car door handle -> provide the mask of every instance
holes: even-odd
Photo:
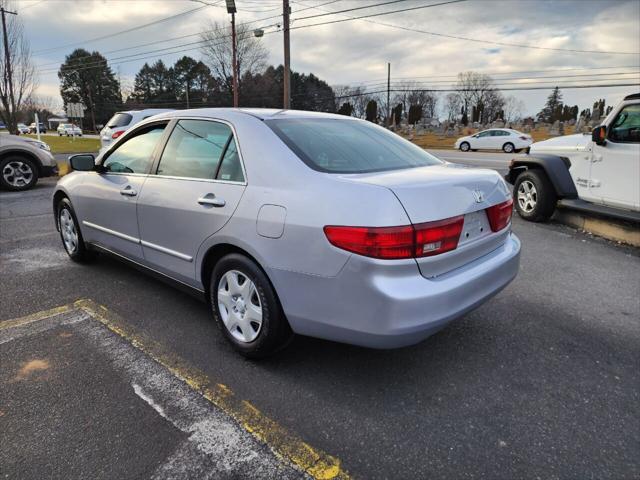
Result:
[[[132,197],[137,195],[137,192],[129,186],[122,189],[120,190],[120,194],[125,196],[129,196]]]
[[[225,200],[212,194],[208,194],[204,196],[199,198],[198,198],[197,202],[201,205],[206,205],[216,207],[224,207],[226,204]]]

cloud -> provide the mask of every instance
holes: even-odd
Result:
[[[506,76],[498,73],[574,68],[595,68],[606,66],[640,65],[639,56],[590,54],[530,49],[478,43],[407,31],[407,27],[433,32],[507,43],[527,44],[550,48],[640,51],[640,1],[566,0],[562,2],[531,0],[484,0],[467,2],[372,18],[373,22],[391,23],[401,28],[393,28],[359,20],[308,28],[296,28],[291,31],[292,66],[295,70],[314,73],[331,84],[385,81],[387,62],[391,62],[392,78],[439,76],[439,86],[448,87],[459,71],[475,70],[496,74],[497,79]],[[106,57],[130,54],[198,40],[194,37],[154,46],[134,48],[139,44],[198,32],[209,20],[230,21],[224,8],[210,7],[174,20],[101,41],[84,44],[80,41],[133,27],[194,8],[198,5],[186,2],[133,0],[86,0],[82,1],[50,0],[19,12],[29,35],[33,50],[38,51],[75,42],[87,49],[105,52],[123,48],[127,50]],[[598,98],[605,98],[610,105],[636,87],[612,89],[564,90],[565,102],[587,108]],[[280,0],[265,0],[258,9],[255,3],[238,0],[238,23],[278,15]],[[300,10],[308,6],[321,4],[320,0],[293,1],[293,27],[344,17],[334,16],[295,21],[296,18],[324,12],[314,9]],[[270,52],[270,63],[282,64],[282,35],[272,27],[267,29],[262,40]],[[539,111],[549,91],[506,92],[524,100],[527,112],[533,114]],[[59,90],[56,72],[45,72],[42,67],[39,94],[53,95]],[[152,58],[111,66],[129,83],[144,62],[157,60]],[[63,61],[74,47],[38,54],[35,60],[40,64]],[[333,11],[363,5],[360,0],[345,0],[320,8]],[[395,4],[351,13],[352,16],[398,9]],[[169,64],[185,53],[200,59],[198,48],[189,52],[159,57]],[[251,24],[255,27],[279,22],[278,17]],[[640,83],[637,68],[636,76],[625,76]],[[607,71],[589,70],[580,73],[601,73]],[[406,5],[413,6],[420,4],[412,0]]]

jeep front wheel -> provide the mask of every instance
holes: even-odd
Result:
[[[516,211],[524,219],[535,222],[539,222],[548,220],[554,212],[557,201],[557,196],[553,186],[544,172],[537,170],[527,170],[517,177],[514,187],[514,195]]]

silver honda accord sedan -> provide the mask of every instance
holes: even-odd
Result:
[[[59,181],[52,201],[57,225],[65,249],[73,261],[88,261],[96,251],[110,253],[205,296],[224,335],[239,352],[250,357],[261,357],[284,347],[295,333],[374,348],[393,348],[417,343],[493,296],[514,279],[519,269],[520,241],[511,231],[511,193],[499,174],[491,170],[463,168],[443,162],[395,134],[369,122],[338,115],[297,111],[234,109],[199,109],[170,112],[151,117],[129,130],[100,156],[76,155],[69,160],[74,171]]]

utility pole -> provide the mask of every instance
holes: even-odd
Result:
[[[2,7],[0,7],[0,11],[2,23],[5,60],[6,61],[4,80],[5,87],[8,86],[8,90],[7,93],[10,104],[11,111],[7,113],[10,120],[12,118],[11,113],[15,111],[15,102],[13,88],[13,83],[11,67],[11,59],[9,49],[8,35],[7,31],[5,14],[17,15],[17,12],[13,12],[6,10]],[[8,124],[7,127],[15,130],[16,126]],[[14,134],[15,132],[9,132]]]
[[[387,126],[390,126],[390,120],[391,122],[390,115],[390,63],[388,63],[388,68],[387,89]]]
[[[235,23],[235,14],[237,11],[235,3],[235,0],[226,0],[226,5],[227,11],[231,16],[232,38],[232,52],[233,90],[233,105],[235,109],[239,106],[238,95],[238,76],[237,53],[237,47]]]
[[[187,78],[186,83],[185,89],[186,95],[186,104],[188,110],[190,108],[189,101],[189,81]]]
[[[284,43],[284,76],[283,78],[284,90],[283,109],[290,109],[290,11],[289,0],[283,0],[283,21]]]

